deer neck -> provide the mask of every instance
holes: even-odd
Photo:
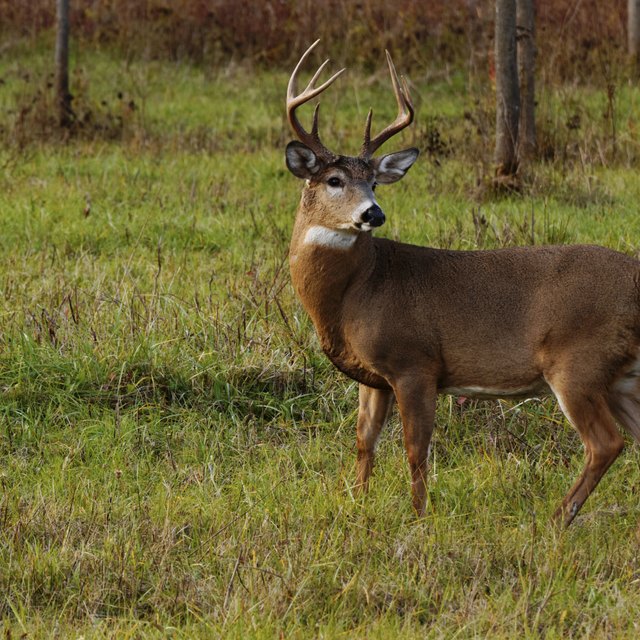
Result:
[[[346,306],[353,303],[354,296],[358,295],[373,269],[375,260],[375,251],[371,234],[363,232],[358,233],[347,230],[333,230],[309,219],[302,206],[296,218],[289,255],[291,275],[294,288],[315,326],[324,349],[335,349],[343,338],[339,333]]]

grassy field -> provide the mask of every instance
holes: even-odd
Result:
[[[47,112],[29,100],[44,87],[45,52],[17,47],[0,60],[3,147],[0,154],[0,609],[4,637],[361,638],[583,638],[637,637],[640,628],[639,449],[630,443],[569,530],[560,533],[549,526],[549,516],[581,469],[583,448],[552,401],[458,403],[445,396],[439,402],[426,518],[417,520],[410,510],[409,481],[397,415],[384,433],[369,496],[354,497],[356,385],[333,370],[320,351],[309,321],[292,294],[285,254],[301,185],[284,168],[283,149],[290,136],[282,114],[286,75],[240,69],[211,70],[113,59],[104,53],[84,53],[74,75],[78,109],[93,115],[81,135],[63,143],[48,133]],[[412,79],[419,109],[417,126],[403,138],[425,152],[402,184],[379,191],[389,221],[381,234],[417,243],[462,248],[557,242],[596,242],[635,255],[640,249],[639,90],[620,83],[612,113],[606,91],[591,87],[556,88],[541,95],[538,115],[548,160],[527,168],[523,193],[495,198],[485,188],[491,176],[491,86],[459,75],[436,73]],[[369,103],[382,123],[395,113],[386,78],[350,72],[322,104],[327,144],[348,153],[356,150]]]

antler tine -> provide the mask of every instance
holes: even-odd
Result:
[[[372,112],[370,109],[366,123],[363,147],[360,156],[366,159],[370,158],[380,146],[394,135],[411,124],[414,117],[414,108],[411,100],[407,83],[404,77],[399,79],[389,51],[385,50],[387,60],[391,78],[392,85],[398,108],[398,114],[394,122],[389,125],[371,141],[371,126]]]
[[[409,107],[413,112],[414,106],[410,94],[408,84],[405,77],[401,75],[401,79],[404,98]]]
[[[315,107],[313,117],[311,135],[315,138],[319,138],[318,127],[318,122],[319,108],[320,106],[318,102]]]
[[[370,107],[367,117],[365,128],[363,151],[366,147],[367,149],[370,142],[371,126],[373,113],[373,109]]]
[[[289,81],[287,89],[287,98],[286,102],[288,119],[298,138],[318,155],[325,159],[331,159],[336,156],[321,143],[318,132],[318,105],[314,111],[312,131],[308,133],[301,124],[295,113],[296,109],[303,104],[313,99],[329,87],[345,70],[344,68],[338,71],[320,86],[316,88],[315,84],[328,63],[329,59],[322,63],[302,92],[297,95],[297,86],[298,72],[312,51],[321,40],[316,40],[305,52],[294,69]]]
[[[298,62],[292,73],[288,83],[287,92],[287,103],[294,98],[297,91],[297,75],[299,70],[311,52],[317,45],[321,41],[318,38],[304,53]]]
[[[309,82],[304,92],[305,93],[309,92],[313,97],[323,91],[338,78],[345,69],[340,70],[318,88],[314,87],[316,81],[322,72],[330,61],[329,57],[323,62]]]

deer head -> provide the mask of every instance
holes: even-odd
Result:
[[[303,91],[298,94],[297,83],[299,70],[318,43],[318,39],[305,52],[292,73],[288,86],[286,106],[289,121],[299,140],[290,142],[286,149],[286,162],[289,169],[295,176],[306,180],[302,210],[308,212],[321,221],[323,228],[357,233],[381,226],[385,221],[385,215],[376,201],[374,191],[377,184],[390,184],[401,179],[418,157],[419,150],[412,148],[374,158],[373,154],[391,137],[413,122],[414,110],[404,78],[400,82],[388,50],[386,55],[399,113],[394,121],[372,140],[371,135],[372,109],[368,114],[361,153],[356,157],[335,154],[322,144],[319,136],[318,127],[319,104],[315,108],[311,132],[307,132],[301,124],[296,114],[297,108],[316,97],[330,86],[346,69],[340,70],[320,86],[316,86],[316,82],[330,60],[325,61],[318,69]]]

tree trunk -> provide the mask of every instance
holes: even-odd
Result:
[[[496,137],[495,160],[497,177],[515,177],[518,168],[517,153],[517,146],[520,109],[520,100],[518,80],[516,36],[516,0],[496,0],[495,41],[496,95],[497,102],[496,115]]]
[[[640,0],[627,0],[628,12],[628,52],[637,73],[639,69],[640,57]]]
[[[57,30],[55,56],[56,86],[56,91],[58,107],[58,119],[60,127],[67,127],[71,124],[73,113],[71,107],[71,95],[69,89],[69,74],[68,70],[69,62],[69,0],[56,0],[57,18]]]
[[[535,36],[535,11],[534,0],[517,0],[517,52],[521,108],[518,133],[518,160],[521,162],[534,156],[536,147],[535,106],[535,61],[536,57]]]

